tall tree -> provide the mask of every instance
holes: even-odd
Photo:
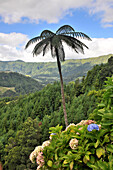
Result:
[[[62,42],[64,42],[73,49],[74,49],[76,53],[80,52],[84,53],[84,47],[87,48],[88,48],[86,45],[77,39],[78,37],[88,39],[86,40],[91,40],[87,35],[81,32],[75,32],[75,31],[72,27],[68,25],[65,25],[61,27],[55,32],[57,33],[54,33],[49,30],[44,30],[40,35],[40,36],[34,38],[28,41],[25,48],[28,48],[29,45],[38,41],[38,42],[35,46],[33,50],[33,56],[36,55],[41,54],[39,53],[43,52],[43,57],[49,49],[51,50],[51,54],[53,58],[56,57],[57,59],[57,64],[60,77],[61,87],[62,102],[63,106],[64,117],[66,126],[68,126],[67,114],[66,111],[65,100],[63,84],[63,80],[61,68],[61,61],[65,61],[65,56],[64,47]]]

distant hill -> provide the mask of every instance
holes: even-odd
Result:
[[[26,75],[30,76],[35,79],[36,79],[45,85],[46,84],[51,83],[55,81],[59,80],[59,76],[57,68],[57,63],[54,62],[40,63],[24,62],[20,60],[16,60],[18,61],[0,61],[0,71],[11,71],[20,73]],[[83,59],[67,60],[64,62],[62,62],[62,71],[64,79],[65,82],[67,83],[71,81],[75,81],[77,78],[81,78],[80,79],[84,76],[86,76],[87,72],[92,69],[94,65],[103,63],[107,63],[108,59],[113,55],[111,54],[108,55],[92,58]]]
[[[33,79],[33,78],[26,76],[23,75],[18,73],[7,71],[3,72],[0,72],[0,97],[6,97],[17,96],[21,94],[23,95],[26,94],[37,91],[41,90],[43,87],[43,85],[39,82],[38,81]]]

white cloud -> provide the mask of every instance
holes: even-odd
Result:
[[[12,33],[8,34],[0,33],[0,60],[15,60],[24,56],[22,56],[23,54],[22,49],[24,44],[28,41],[27,35],[26,35],[19,33]]]
[[[26,20],[30,22],[34,22],[38,23],[40,20],[45,21],[46,21],[49,23],[56,23],[64,16],[68,14],[72,15],[72,9],[74,10],[78,8],[81,8],[86,9],[92,14],[98,14],[101,19],[103,26],[107,27],[107,25],[111,25],[113,21],[113,0],[68,0],[24,0],[19,0],[18,2],[14,0],[4,0],[0,0],[0,12],[1,20],[6,23],[12,23],[25,22]]]
[[[9,45],[13,47],[15,46],[18,47],[24,43],[25,43],[25,40],[27,43],[28,39],[27,35],[20,33],[16,33],[14,32],[9,34],[1,33],[0,34],[0,45]]]
[[[51,57],[51,55],[49,51],[48,54],[43,57],[42,55],[36,56],[38,57],[33,57],[32,52],[34,45],[32,45],[26,50],[24,49],[25,45],[28,40],[28,39],[27,35],[22,34],[18,33],[5,34],[1,33],[0,36],[0,60],[5,61],[18,60],[18,59],[29,62],[46,62],[50,61],[52,62],[57,60]],[[82,40],[89,48],[90,49],[85,49],[85,53],[84,55],[80,53],[78,54],[77,54],[68,47],[65,44],[65,49],[66,59],[73,59],[84,58],[97,57],[102,55],[113,54],[113,38],[92,38],[92,41]]]

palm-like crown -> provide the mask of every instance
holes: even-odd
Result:
[[[91,40],[87,35],[81,32],[75,32],[75,31],[72,27],[68,25],[65,25],[61,27],[55,32],[57,33],[54,33],[48,30],[45,30],[40,34],[41,35],[32,39],[27,43],[25,48],[27,48],[33,43],[37,43],[35,42],[39,41],[36,45],[33,50],[33,55],[37,55],[43,52],[43,56],[44,56],[46,52],[50,49],[51,49],[51,53],[52,57],[56,57],[56,55],[58,55],[60,60],[63,61],[65,60],[65,55],[64,48],[62,42],[64,42],[78,53],[79,52],[85,53],[84,52],[84,47],[87,48],[88,48],[85,44],[78,40],[77,38],[83,38],[89,40]],[[56,48],[58,52],[58,54],[56,54],[56,53]]]

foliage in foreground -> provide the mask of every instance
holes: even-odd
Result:
[[[20,96],[19,98],[6,98],[0,101],[0,161],[2,162],[4,170],[6,169],[13,170],[12,169],[21,170],[23,166],[24,168],[36,169],[34,164],[30,163],[29,156],[32,151],[37,145],[41,145],[44,141],[48,140],[49,134],[49,128],[54,126],[60,125],[64,126],[63,111],[61,103],[60,86],[58,82],[53,83],[55,84],[49,84],[42,90],[33,94],[28,95],[24,96]],[[95,70],[90,71],[89,76],[85,78],[83,78],[81,83],[77,80],[68,84],[64,86],[65,88],[66,105],[67,109],[69,123],[73,122],[73,123],[77,124],[79,122],[83,119],[91,119],[96,120],[98,124],[101,120],[101,116],[97,114],[105,108],[105,101],[102,104],[100,101],[104,100],[103,93],[105,92],[105,89],[98,88],[98,84],[95,85],[96,80],[92,81],[95,74],[96,76]],[[32,118],[33,120],[37,121],[37,124],[40,124],[40,131],[38,138],[38,142],[34,142],[32,141],[36,137],[32,137],[32,140],[31,140],[30,139],[29,133],[26,136],[26,140],[24,140],[24,143],[17,140],[17,136],[18,131],[22,130],[23,136],[26,132],[26,128],[23,129],[24,123],[28,122],[28,117]],[[101,80],[102,80],[101,84],[107,78],[103,78],[102,72],[104,75],[111,76],[113,73],[113,62],[110,61],[103,69],[104,66],[99,66],[101,73],[97,71],[99,75],[94,77],[99,77],[99,85]],[[14,142],[16,139],[16,149],[20,145],[22,152],[15,155],[15,151],[13,147],[15,148],[15,145],[12,145],[12,141],[8,138],[13,137]],[[109,100],[106,100],[112,103],[112,97],[109,96]],[[97,103],[100,103],[98,107],[94,112],[92,111],[97,107]],[[106,111],[108,111],[107,104],[106,102]],[[84,83],[88,82],[89,87]],[[30,147],[27,144],[31,141]],[[20,156],[22,153],[21,162],[20,161]],[[36,136],[30,131],[31,135]],[[25,147],[27,152],[24,154]],[[112,85],[112,79],[109,83]],[[111,87],[111,96],[113,92]],[[7,151],[7,145],[10,146]],[[89,114],[93,112],[93,115],[92,113],[89,118]],[[11,169],[9,167],[9,162],[10,162]],[[27,130],[29,131],[29,126]],[[26,144],[29,148],[28,150]],[[41,133],[44,135],[40,135]],[[109,105],[112,106],[112,104]]]
[[[68,169],[72,170],[73,169],[77,169],[81,170],[83,169],[112,170],[113,168],[113,106],[112,108],[113,102],[113,77],[108,79],[106,82],[106,89],[103,95],[103,101],[99,104],[97,109],[96,109],[92,115],[92,117],[94,116],[98,117],[97,124],[101,124],[101,128],[99,128],[99,126],[95,124],[95,121],[89,120],[82,121],[78,124],[76,125],[72,124],[69,126],[63,131],[62,130],[62,126],[51,127],[50,130],[51,135],[50,136],[50,141],[47,141],[37,151],[35,149],[35,153],[31,153],[30,158],[33,162],[35,158],[39,166],[36,168],[39,169]]]

